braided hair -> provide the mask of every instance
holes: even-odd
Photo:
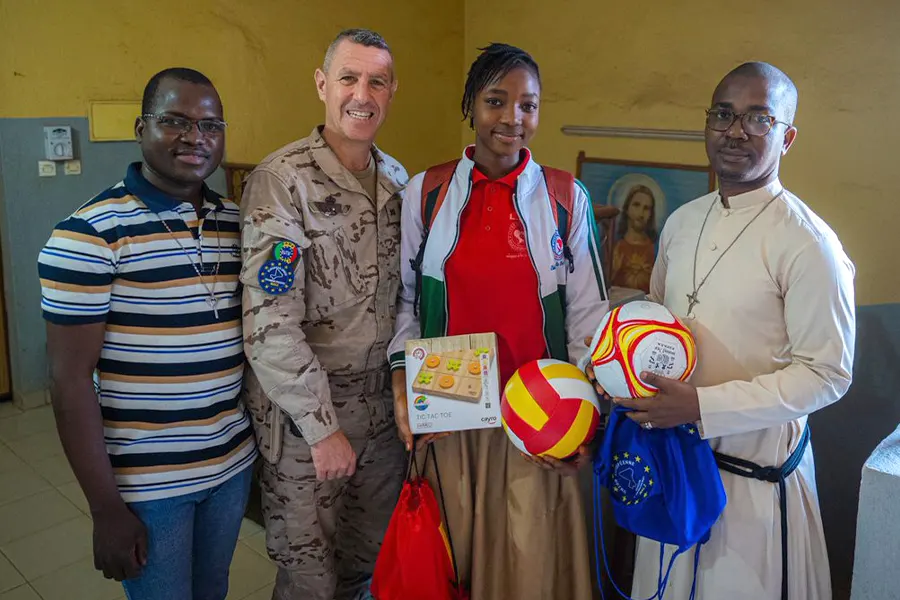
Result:
[[[470,127],[474,129],[474,107],[476,95],[486,87],[500,80],[513,70],[517,68],[524,68],[530,71],[541,85],[538,65],[528,53],[521,49],[507,44],[497,43],[492,43],[485,48],[479,48],[481,53],[471,66],[468,73],[461,105],[463,119],[468,118]]]

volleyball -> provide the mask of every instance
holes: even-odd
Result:
[[[525,454],[565,459],[575,453],[580,446],[591,441],[598,426],[600,414],[598,400],[592,385],[578,367],[562,361],[550,359],[543,359],[524,364],[512,377],[506,385],[501,400],[501,423],[512,443]]]
[[[639,398],[654,396],[659,390],[639,379],[640,372],[646,371],[671,379],[687,381],[694,372],[697,360],[695,341],[689,329],[666,308],[659,304],[647,301],[633,301],[614,309],[604,317],[591,344],[590,358],[597,381],[611,397]]]

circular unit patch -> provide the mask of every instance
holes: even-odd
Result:
[[[298,256],[298,249],[296,244],[290,241],[281,241],[274,246],[274,258],[277,260],[282,261],[288,264],[291,264],[295,262]]]
[[[275,295],[279,295],[288,291],[292,286],[294,282],[294,273],[289,264],[283,261],[273,259],[266,262],[259,271],[258,280],[261,288],[267,293]]]

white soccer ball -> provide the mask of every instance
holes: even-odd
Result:
[[[694,372],[697,359],[695,342],[690,330],[665,307],[651,301],[633,301],[614,309],[604,317],[592,341],[589,359],[592,365],[597,381],[610,396],[625,398],[651,397],[659,390],[639,379],[640,372],[647,371],[667,378],[687,381]]]

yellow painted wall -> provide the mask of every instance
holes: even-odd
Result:
[[[400,88],[379,144],[400,159],[411,173],[459,154],[461,145],[471,141],[471,131],[460,123],[459,104],[465,74],[479,47],[496,40],[517,44],[532,52],[541,66],[544,83],[541,129],[533,144],[538,161],[573,170],[578,152],[613,158],[701,164],[706,161],[702,143],[566,137],[558,131],[563,124],[699,129],[714,85],[730,68],[745,60],[770,60],[796,80],[800,91],[798,142],[784,162],[783,181],[834,227],[857,266],[857,299],[864,304],[900,301],[900,200],[900,169],[894,164],[900,121],[891,113],[900,98],[900,2],[870,0],[852,5],[844,0],[763,0],[731,9],[714,0],[622,2],[615,0],[491,0],[487,2],[403,0],[320,2],[305,0],[215,0],[142,2],[106,0],[0,0],[0,117],[85,116],[89,100],[138,98],[146,79],[157,70],[172,65],[192,66],[208,74],[221,90],[229,122],[228,160],[252,163],[282,144],[305,134],[324,114],[312,85],[312,74],[332,36],[343,27],[364,26],[379,30],[394,48]]]
[[[567,137],[558,132],[563,124],[684,129],[703,129],[703,112],[717,83],[731,68],[746,60],[764,60],[781,67],[796,81],[800,94],[797,142],[783,163],[782,180],[836,230],[857,269],[857,299],[862,304],[900,301],[900,160],[898,156],[900,117],[894,113],[900,103],[900,1],[772,0],[733,4],[712,0],[622,2],[618,0],[495,0],[485,1],[466,0],[465,67],[477,56],[477,48],[495,40],[519,45],[533,54],[540,66],[544,85],[540,129],[532,145],[537,161],[574,171],[578,151],[600,157],[700,164],[707,162],[702,143]],[[461,141],[468,144],[473,137],[465,126]]]
[[[463,1],[441,2],[398,0],[324,2],[309,0],[163,0],[140,2],[133,0],[0,0],[0,117],[86,116],[89,100],[138,99],[149,76],[169,66],[188,66],[202,71],[216,83],[224,102],[228,122],[227,161],[253,163],[278,147],[307,133],[323,119],[324,110],[316,95],[313,82],[313,70],[320,65],[327,46],[341,28],[366,27],[379,31],[393,48],[400,87],[386,125],[378,140],[379,145],[402,161],[410,171],[419,170],[457,151],[458,129],[455,113],[462,86],[458,70],[463,50]]]

